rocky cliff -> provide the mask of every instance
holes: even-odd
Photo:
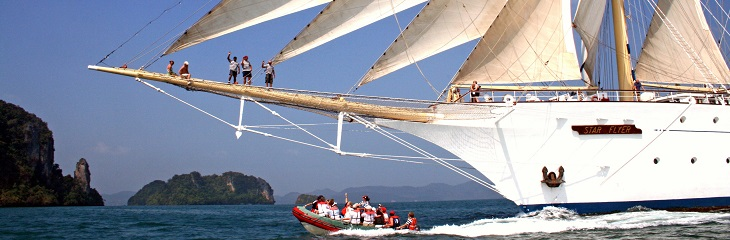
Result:
[[[103,205],[103,201],[98,192],[90,187],[90,177],[89,166],[85,159],[80,160],[74,176],[63,176],[62,171],[54,161],[54,145],[52,133],[45,122],[33,114],[27,112],[19,106],[0,100],[0,206],[43,206],[76,205]]]
[[[175,175],[166,182],[159,180],[154,181],[146,185],[126,202],[129,205],[225,205],[248,204],[274,204],[273,190],[269,184],[264,180],[258,177],[250,176],[235,172],[228,172],[218,175],[201,176],[199,172],[192,172],[189,174]]]

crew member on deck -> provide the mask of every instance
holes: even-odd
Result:
[[[481,86],[476,82],[478,81],[473,81],[473,85],[472,83],[470,90],[471,96],[471,102],[474,103],[479,102],[478,97],[479,99],[480,94],[480,90]]]
[[[641,93],[644,89],[639,79],[635,79],[634,82],[633,87],[634,93],[637,98],[637,100]]]

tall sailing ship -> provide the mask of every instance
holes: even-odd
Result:
[[[709,19],[727,18],[727,10],[721,9],[725,16],[705,15],[724,6],[696,0],[603,1],[521,0],[223,0],[176,40],[164,54],[169,54],[220,36],[275,18],[324,4],[322,10],[272,61],[277,64],[369,24],[415,6],[423,6],[418,14],[360,80],[359,87],[397,70],[462,44],[477,42],[474,48],[437,101],[398,99],[388,104],[348,93],[335,94],[234,85],[201,79],[188,79],[137,69],[91,66],[90,69],[166,83],[192,90],[295,108],[344,119],[355,120],[409,133],[444,148],[469,164],[490,180],[478,182],[496,191],[528,212],[547,206],[560,206],[585,214],[624,211],[635,206],[673,210],[717,210],[730,206],[730,149],[725,148],[730,137],[730,95],[726,87],[730,81],[730,71],[721,50],[722,40],[713,36]],[[466,103],[460,100],[469,96],[451,94],[460,88],[464,94],[475,80],[481,87],[480,103]],[[624,11],[638,2],[649,7],[642,16]],[[640,35],[642,47],[630,51],[628,35]],[[634,22],[642,20],[646,29],[642,32],[626,25],[629,17]],[[723,22],[719,20],[722,36],[728,35]],[[634,89],[634,79],[640,80],[642,89]]]

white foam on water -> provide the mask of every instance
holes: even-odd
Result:
[[[410,232],[406,230],[379,229],[375,230],[346,230],[340,231],[334,234],[373,237],[401,234],[449,235],[468,237],[474,237],[496,235],[500,236],[539,232],[550,233],[579,230],[606,229],[633,229],[667,225],[691,225],[711,222],[730,223],[730,213],[708,213],[653,211],[648,210],[592,216],[580,216],[564,208],[547,207],[542,210],[509,218],[493,219],[484,219],[461,225],[451,225],[451,224],[436,226],[426,229],[422,228],[420,232]]]

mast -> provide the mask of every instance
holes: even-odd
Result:
[[[630,55],[628,51],[628,44],[627,29],[625,20],[624,5],[623,0],[611,0],[612,6],[614,33],[616,51],[617,71],[619,90],[623,90],[619,94],[619,101],[633,101],[633,96],[631,91],[633,88],[633,81],[631,74]]]

